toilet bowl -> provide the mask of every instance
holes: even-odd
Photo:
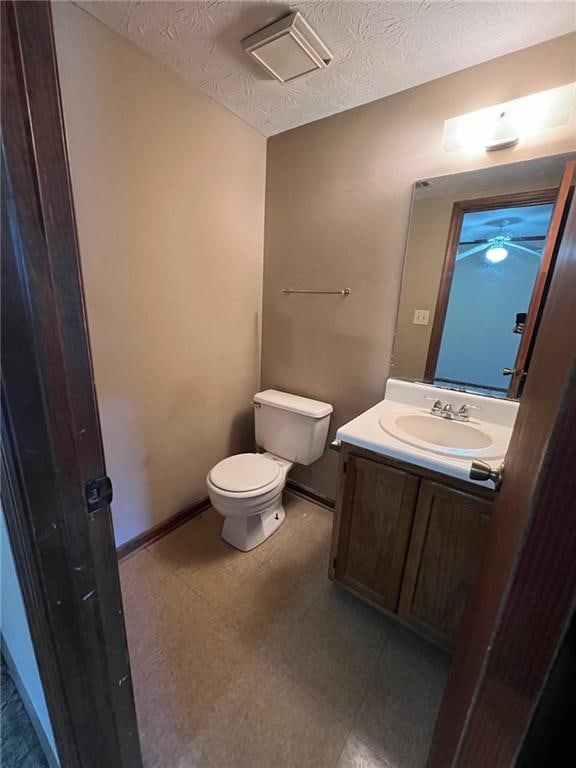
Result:
[[[212,505],[225,519],[221,534],[223,539],[235,547],[243,551],[249,551],[263,542],[281,526],[285,519],[285,512],[282,502],[282,495],[286,482],[287,474],[293,463],[268,453],[237,454],[223,460],[212,469],[207,478],[208,491]]]
[[[254,395],[256,442],[266,452],[238,454],[224,459],[214,466],[207,476],[208,493],[213,507],[225,518],[221,535],[231,545],[243,551],[249,551],[263,542],[281,526],[286,516],[282,501],[282,494],[288,474],[294,463],[308,465],[320,458],[324,451],[332,407],[330,404],[274,390],[267,390]]]

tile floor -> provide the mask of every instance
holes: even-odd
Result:
[[[424,764],[449,665],[449,657],[327,580],[332,512],[287,493],[285,525],[265,543],[250,553],[239,553],[220,539],[221,517],[211,509],[121,564],[120,570],[142,748],[146,768],[418,768]]]

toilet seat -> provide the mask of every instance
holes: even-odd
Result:
[[[218,490],[225,494],[257,495],[265,493],[283,480],[283,472],[280,464],[260,454],[247,453],[234,455],[223,460],[214,467],[209,474],[209,482]]]

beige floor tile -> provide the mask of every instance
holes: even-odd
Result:
[[[343,751],[335,768],[392,768],[388,763],[381,758],[355,736],[351,734],[347,740]]]
[[[186,604],[165,614],[164,632],[158,643],[159,651],[156,655],[149,655],[142,670],[154,690],[161,691],[186,727],[193,733],[202,725],[206,718],[214,718],[220,709],[231,702],[242,703],[250,694],[259,681],[267,677],[270,667],[266,654],[257,652],[236,630],[225,624],[217,614],[185,586],[189,596]]]
[[[250,552],[241,552],[230,545],[221,538],[222,518],[214,509],[210,509],[160,541],[150,546],[150,552],[176,574],[198,594],[214,606],[219,606],[225,603],[231,594],[240,588],[244,581],[279,549],[285,548],[293,532],[287,523],[276,533],[261,545]]]
[[[341,585],[326,578],[322,582],[314,595],[314,604],[318,610],[326,610],[344,618],[351,623],[360,632],[372,636],[376,633],[385,637],[394,632],[397,626],[397,622],[356,597]]]
[[[140,665],[145,673],[147,665],[161,657],[170,657],[177,659],[191,642],[200,642],[207,627],[217,627],[223,624],[215,610],[204,600],[196,594],[174,573],[166,574],[160,566],[162,577],[154,589],[147,580],[141,592],[135,595],[133,590],[127,590],[124,596],[124,608],[130,656]],[[143,567],[157,573],[156,558],[149,553],[139,553]]]
[[[125,622],[129,649],[131,659],[138,664],[143,664],[160,653],[162,628],[174,613],[174,608],[185,601],[185,590],[191,591],[172,573],[168,570],[149,553],[145,549],[120,565],[120,576]]]
[[[245,560],[250,561],[255,559],[251,553],[241,553],[229,545],[220,537],[218,515],[214,510],[209,509],[153,544],[148,548],[150,552],[169,568],[183,575],[190,575],[202,567],[222,565],[242,554],[246,555]]]
[[[288,673],[307,690],[316,697],[346,726],[351,726],[375,669],[385,641],[387,625],[384,618],[368,607],[367,617],[359,612],[320,607],[316,600],[312,600],[306,609],[298,612],[293,621],[281,634],[277,634],[269,646],[269,650],[279,661]]]
[[[195,741],[194,735],[176,702],[166,695],[161,688],[155,685],[133,664],[132,674],[142,755],[144,768],[211,768],[209,761]]]
[[[226,604],[231,594],[242,587],[251,574],[262,566],[261,561],[249,560],[242,557],[242,553],[238,553],[238,556],[221,562],[216,561],[200,568],[191,573],[184,571],[177,571],[178,575],[191,589],[216,609]]]
[[[120,563],[119,569],[122,594],[125,602],[130,600],[139,601],[142,596],[158,590],[161,586],[171,575],[171,569],[167,568],[163,563],[154,559],[147,550],[142,550]]]
[[[298,530],[323,541],[330,540],[331,536],[334,516],[333,511],[313,503],[294,494],[286,493],[285,506],[287,516],[292,515],[298,522]]]
[[[146,768],[285,768],[335,768],[356,768],[408,768],[423,765],[448,666],[446,656],[327,579],[332,512],[287,493],[287,521],[275,535],[251,553],[240,553],[220,539],[221,517],[211,509],[121,565],[120,574],[142,742]]]
[[[364,742],[395,768],[420,768],[425,765],[437,715],[450,666],[450,659],[445,653],[398,624],[386,640],[380,660],[354,724],[353,732]]]
[[[302,526],[301,521],[305,511],[300,505],[291,503],[292,499],[291,495],[285,493],[283,501],[286,514],[285,520],[281,527],[269,538],[264,542],[253,550],[254,556],[262,562],[266,561],[276,553],[286,547],[289,540],[295,533],[301,530]]]
[[[233,625],[251,642],[257,647],[264,643],[270,643],[278,633],[282,633],[296,614],[312,600],[315,593],[327,579],[327,560],[329,552],[328,544],[298,533],[289,539],[286,546],[276,552],[244,581],[240,587],[221,603],[220,610],[225,620]]]
[[[267,678],[262,679],[256,691],[242,707],[221,712],[219,721],[209,724],[198,733],[198,740],[207,756],[214,764],[228,768],[333,768],[344,745],[347,733],[345,728],[333,718],[310,696],[284,673],[278,669]]]

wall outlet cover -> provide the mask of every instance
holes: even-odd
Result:
[[[414,310],[413,324],[420,325],[428,325],[430,316],[430,310],[418,309]]]

